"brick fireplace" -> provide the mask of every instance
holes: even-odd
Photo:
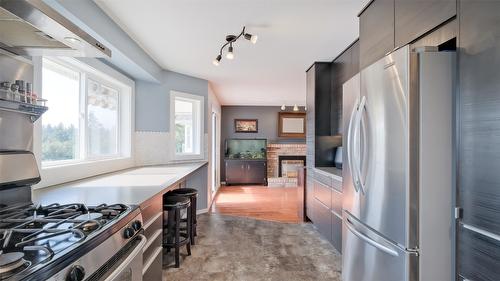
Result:
[[[293,144],[291,143],[272,143],[267,145],[267,152],[268,186],[296,186],[297,182],[296,173],[293,172],[294,168],[295,167],[301,164],[298,162],[304,162],[306,154],[306,144],[302,143]],[[288,171],[283,175],[283,167]]]

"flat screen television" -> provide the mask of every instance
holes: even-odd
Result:
[[[263,160],[267,159],[267,154],[266,156],[267,148],[267,139],[226,139],[225,144],[225,159],[246,159]]]

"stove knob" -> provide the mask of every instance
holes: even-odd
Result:
[[[142,225],[141,221],[137,220],[132,223],[132,227],[135,231],[139,231],[142,227]]]
[[[76,265],[71,268],[69,273],[66,279],[66,281],[81,281],[83,280],[85,275],[85,271],[83,267],[78,265]]]
[[[135,233],[135,230],[133,228],[129,227],[127,227],[124,231],[123,235],[125,239],[129,239],[133,237]]]

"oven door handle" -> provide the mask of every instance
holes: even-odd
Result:
[[[111,281],[116,279],[129,265],[137,256],[137,255],[142,254],[144,246],[145,246],[147,242],[147,238],[143,235],[139,234],[137,238],[141,240],[139,243],[124,261],[104,280],[107,281]]]

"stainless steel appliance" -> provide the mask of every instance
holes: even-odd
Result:
[[[45,206],[36,206],[31,204],[29,194],[20,193],[20,187],[29,187],[40,180],[34,156],[30,151],[2,151],[0,155],[0,194],[2,198],[0,204],[0,280],[67,280],[71,281],[92,280],[125,280],[138,281],[142,280],[142,251],[147,239],[143,236],[142,217],[139,208],[120,204],[112,205],[87,206],[79,203],[62,205],[56,204]]]
[[[343,187],[343,281],[403,281],[407,280],[436,281],[452,280],[451,264],[452,246],[452,174],[453,87],[455,76],[455,52],[413,52],[406,46],[391,53],[362,71],[344,85],[343,109],[346,150],[344,154]]]
[[[43,55],[56,56],[99,57],[111,57],[111,51],[102,43],[98,41],[46,4],[43,0],[0,0],[0,48],[17,55],[30,56],[39,56]]]

